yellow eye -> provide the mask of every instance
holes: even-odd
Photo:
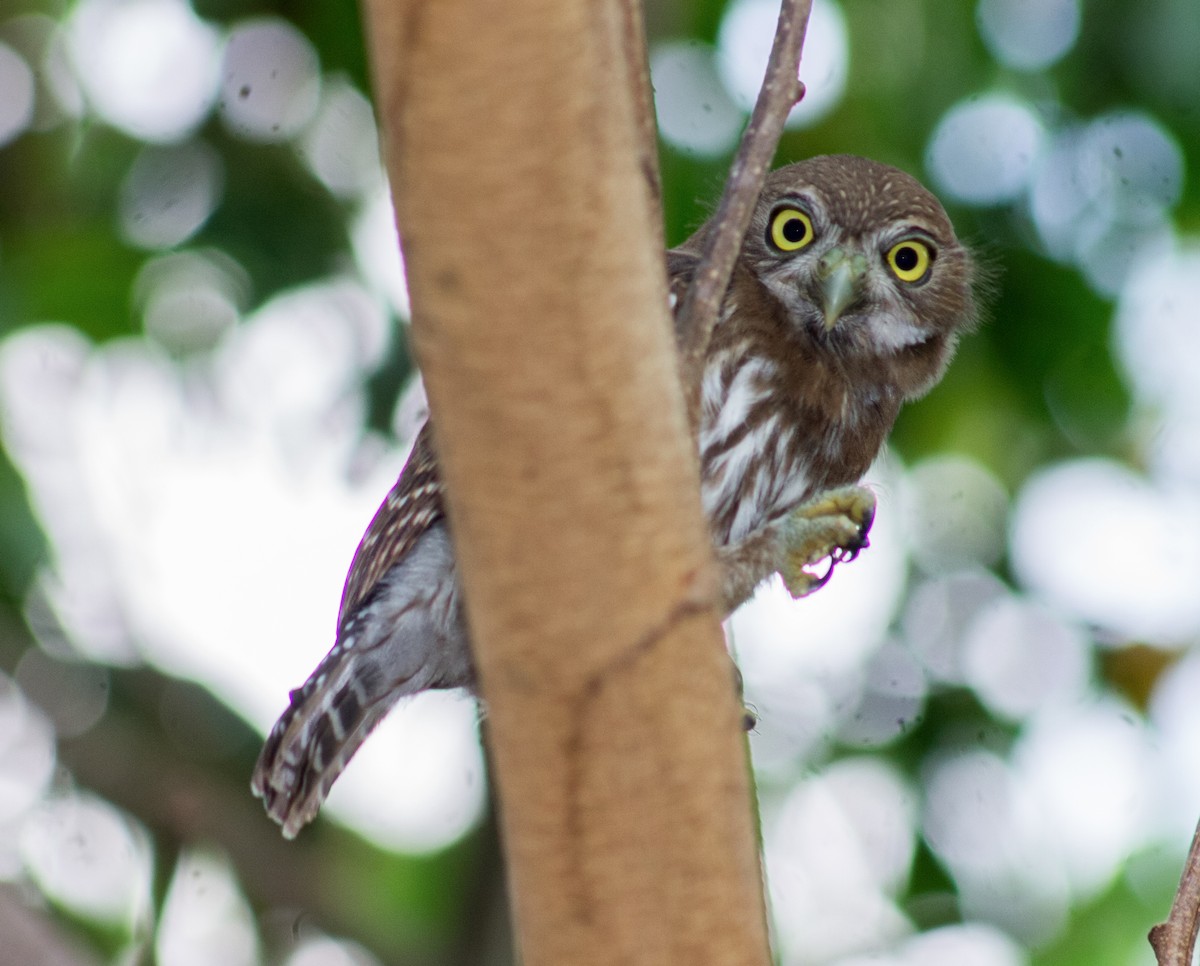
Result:
[[[778,210],[772,216],[768,235],[770,243],[779,251],[788,252],[798,251],[811,243],[814,237],[813,225],[809,216],[796,208],[786,207]]]
[[[886,257],[889,266],[896,277],[905,282],[914,283],[923,279],[928,273],[932,259],[930,247],[921,241],[910,239],[898,243],[889,250]]]

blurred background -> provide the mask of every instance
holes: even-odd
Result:
[[[372,113],[358,10],[326,0],[5,0],[0,12],[0,903],[1,962],[38,947],[55,963],[332,966],[511,962],[502,876],[474,703],[456,694],[425,695],[399,708],[353,762],[316,825],[285,845],[247,789],[261,735],[331,643],[344,573],[362,531],[402,465],[424,403],[404,341],[409,311]],[[1193,0],[817,0],[801,72],[810,93],[788,122],[780,162],[833,151],[865,154],[911,171],[937,191],[995,280],[986,325],[965,341],[943,384],[902,414],[889,451],[868,476],[882,503],[870,550],[803,603],[768,585],[728,626],[760,724],[752,737],[777,961],[798,966],[1148,966],[1147,928],[1165,917],[1200,804],[1200,114],[1200,6]],[[670,242],[682,241],[711,210],[760,79],[778,8],[773,0],[661,0],[648,9]]]

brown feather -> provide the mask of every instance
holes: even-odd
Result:
[[[433,430],[427,420],[419,430],[409,457],[397,480],[371,521],[353,557],[344,587],[338,618],[338,637],[343,635],[347,621],[370,597],[379,581],[392,567],[406,556],[425,531],[444,517],[443,486],[433,446]]]

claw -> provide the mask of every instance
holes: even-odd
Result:
[[[834,563],[848,563],[854,561],[862,551],[871,545],[864,532],[861,542],[851,547],[835,547],[830,555],[831,559]]]
[[[789,518],[785,557],[780,572],[789,591],[796,598],[807,596],[827,584],[837,564],[853,561],[869,544],[868,533],[875,516],[875,499],[871,492],[861,487],[847,487],[824,492],[795,510]],[[818,576],[808,569],[823,560],[829,560],[825,574]]]
[[[825,586],[831,578],[835,567],[838,562],[831,553],[829,557],[829,564],[824,575],[817,576],[804,567],[794,569],[786,567],[781,572],[786,587],[795,600],[809,595]]]

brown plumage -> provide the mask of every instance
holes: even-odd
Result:
[[[952,355],[956,338],[974,322],[973,265],[938,201],[908,174],[854,156],[827,156],[788,166],[769,175],[748,231],[706,356],[697,443],[701,459],[702,497],[722,571],[727,609],[738,606],[761,580],[778,569],[787,578],[803,506],[827,490],[856,483],[878,453],[904,400],[921,395],[935,384]],[[429,425],[419,433],[411,458],[364,535],[346,580],[335,646],[292,699],[262,749],[252,787],[289,838],[315,815],[330,786],[364,738],[401,696],[436,687],[471,686],[472,668]],[[666,258],[673,304],[691,281],[708,224]]]

